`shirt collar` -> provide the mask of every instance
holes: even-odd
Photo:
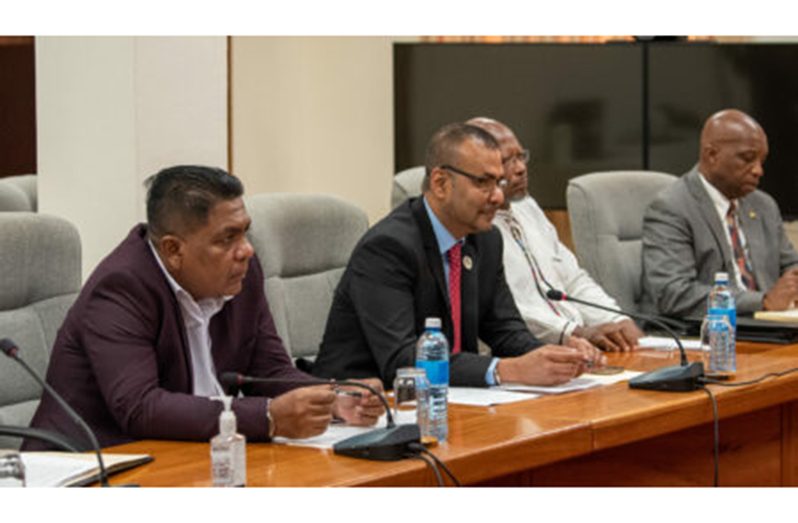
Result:
[[[464,239],[456,239],[440,221],[430,207],[425,197],[423,197],[424,206],[431,223],[439,248],[440,253],[443,254],[447,253],[456,243],[460,242]]]
[[[730,200],[711,183],[706,178],[704,174],[699,171],[700,178],[711,200],[721,216],[725,217],[731,204],[734,200]]]
[[[196,305],[199,310],[205,311],[209,310],[214,311],[211,315],[220,309],[224,303],[232,299],[235,296],[224,296],[220,298],[209,298],[201,300],[197,302],[192,295],[181,286],[172,276],[165,267],[160,257],[151,240],[148,240],[148,244],[155,259],[175,295]]]

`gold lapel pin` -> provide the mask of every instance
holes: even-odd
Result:
[[[463,266],[464,266],[466,270],[471,270],[473,266],[473,261],[471,257],[467,255],[463,257]]]
[[[751,210],[750,212],[749,210],[749,218],[752,219],[756,219],[757,217],[757,215],[755,211]]]

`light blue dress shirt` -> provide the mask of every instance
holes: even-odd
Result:
[[[456,243],[463,243],[465,238],[456,239],[440,221],[430,207],[425,197],[423,197],[424,206],[431,223],[439,248],[444,269],[447,292],[449,289],[449,263],[447,253]],[[485,379],[486,383],[490,386],[495,386],[494,373],[495,368],[500,359],[494,357],[486,372]]]

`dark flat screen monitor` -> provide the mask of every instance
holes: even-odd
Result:
[[[395,171],[423,164],[426,145],[432,134],[443,125],[477,116],[489,116],[504,122],[514,129],[523,146],[531,150],[530,186],[540,204],[547,208],[565,208],[564,195],[568,179],[591,171],[638,168],[642,160],[641,115],[641,54],[635,44],[601,45],[574,44],[394,44],[395,124]]]
[[[700,130],[706,118],[718,110],[733,107],[747,112],[760,123],[768,136],[770,152],[764,166],[765,173],[759,186],[776,199],[785,218],[798,219],[798,66],[798,44],[742,44],[656,43],[650,45],[649,54],[650,121],[649,144],[651,169],[680,174],[691,168],[698,159]]]
[[[425,146],[432,133],[444,124],[477,116],[491,116],[512,126],[523,145],[531,150],[530,191],[545,209],[565,208],[565,189],[570,178],[590,172],[606,170],[647,169],[682,175],[697,162],[700,130],[707,116],[722,108],[735,107],[747,112],[759,121],[769,136],[770,153],[760,187],[776,198],[786,219],[798,218],[798,134],[798,60],[798,44],[729,44],[655,41],[644,43],[572,44],[394,44],[395,125],[395,171],[423,164]]]

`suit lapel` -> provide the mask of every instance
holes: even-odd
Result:
[[[721,221],[715,208],[715,206],[702,184],[697,169],[693,169],[686,176],[686,183],[691,194],[697,201],[697,206],[704,220],[707,224],[713,236],[719,252],[721,255],[723,266],[727,268],[727,271],[736,271],[731,253],[724,230],[725,226]]]
[[[159,291],[162,295],[164,302],[170,304],[165,312],[167,315],[171,311],[176,315],[175,323],[179,334],[180,350],[184,367],[183,372],[186,382],[186,389],[188,393],[193,393],[193,381],[192,358],[185,328],[185,324],[182,311],[176,296],[163,272],[148,245],[146,245],[148,264],[148,270],[152,278],[158,281]],[[143,241],[146,242],[146,236],[143,236]]]
[[[419,227],[427,261],[428,266],[433,275],[436,285],[444,303],[446,304],[447,311],[451,311],[449,299],[447,282],[445,280],[442,256],[431,224],[424,205],[422,196],[411,201],[411,209]],[[449,324],[451,324],[451,313],[449,319]]]

